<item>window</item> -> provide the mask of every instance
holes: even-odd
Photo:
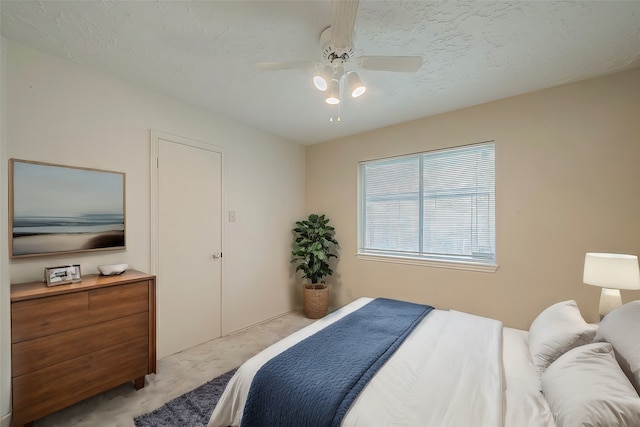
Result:
[[[482,266],[495,267],[495,147],[493,142],[485,143],[392,158],[362,162],[359,166],[359,258],[384,257],[397,262],[421,263],[483,270]]]

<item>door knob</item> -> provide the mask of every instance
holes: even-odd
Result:
[[[222,253],[220,252],[214,252],[212,256],[214,260],[215,259],[218,259],[222,257]]]

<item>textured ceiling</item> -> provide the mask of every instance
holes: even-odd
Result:
[[[251,126],[306,145],[553,86],[640,66],[640,1],[480,1],[476,2],[406,1],[361,1],[355,27],[355,55],[422,55],[425,63],[416,74],[361,70],[360,76],[369,89],[361,98],[342,100],[339,124],[328,120],[335,113],[311,83],[311,68],[255,72],[254,63],[277,61],[317,61],[321,60],[320,32],[330,23],[331,1],[15,1],[2,0],[2,34],[8,39],[121,78]]]

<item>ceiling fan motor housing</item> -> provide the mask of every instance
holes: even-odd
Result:
[[[342,49],[338,49],[333,46],[329,44],[324,47],[322,52],[324,60],[333,65],[335,64],[340,65],[345,63],[349,61],[349,59],[353,57],[354,53],[352,48],[350,47]]]
[[[339,48],[331,44],[331,26],[327,26],[320,34],[320,42],[323,47],[322,52],[322,56],[324,60],[333,66],[338,65],[342,65],[350,60],[354,55],[354,51],[352,46],[348,46],[343,48]]]

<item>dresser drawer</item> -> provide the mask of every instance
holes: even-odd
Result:
[[[148,281],[143,281],[124,285],[108,287],[89,291],[89,311],[92,322],[108,320],[133,314],[148,310],[149,290],[149,285]]]
[[[80,326],[85,324],[89,309],[89,295],[87,291],[55,296],[15,302],[11,304],[12,338],[13,343],[19,342],[36,337],[43,336]]]
[[[81,328],[17,343],[12,346],[12,370],[13,376],[19,376],[52,365],[76,358],[83,355],[105,348],[130,341],[136,338],[143,337],[147,340],[149,329],[149,319],[147,311],[122,318],[96,324]]]
[[[20,376],[13,377],[13,401],[14,425],[20,425],[56,411],[81,400],[139,377],[143,377],[147,372],[148,361],[147,356],[148,342],[147,338],[139,338],[129,342],[108,348]]]
[[[128,284],[43,298],[15,302],[11,304],[12,316],[12,342],[15,343],[34,338],[41,337],[141,312],[148,310],[149,286],[148,280]]]

